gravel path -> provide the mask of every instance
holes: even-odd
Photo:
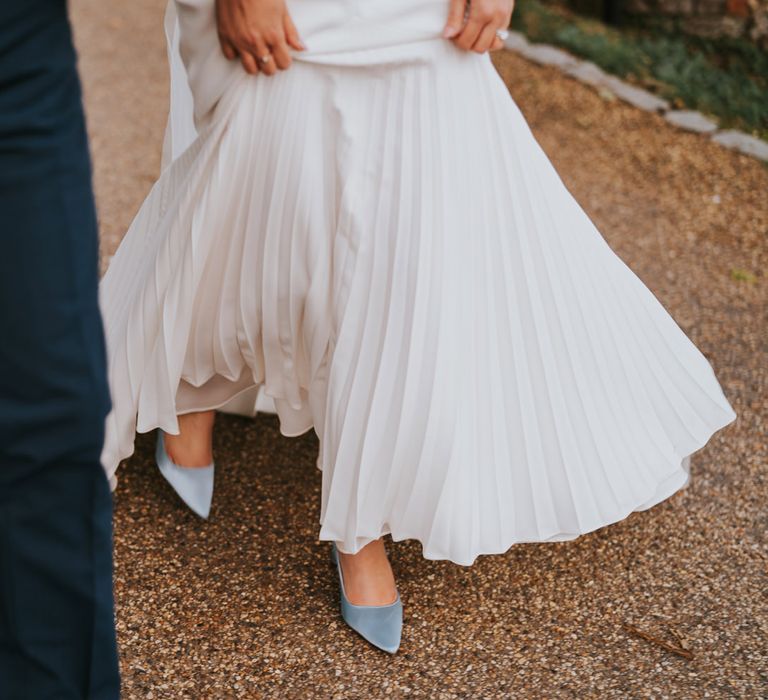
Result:
[[[755,698],[768,696],[768,551],[766,547],[768,354],[767,319],[768,169],[753,159],[729,152],[699,136],[680,132],[658,118],[605,98],[556,72],[503,53],[496,62],[538,138],[570,188],[619,255],[637,272],[711,361],[739,418],[692,458],[692,485],[660,506],[570,543],[514,546],[506,555],[480,558],[472,569],[422,560],[416,542],[395,545],[393,561],[407,612],[401,653],[393,659],[369,647],[344,626],[338,615],[337,584],[328,562],[328,549],[317,542],[320,476],[313,465],[318,444],[313,432],[292,440],[279,435],[276,416],[262,415],[253,421],[220,415],[215,446],[220,465],[211,521],[205,525],[183,508],[152,465],[152,438],[139,437],[136,454],[122,469],[115,514],[117,614],[125,698],[686,698]],[[72,0],[95,163],[95,178],[105,254],[112,253],[157,173],[166,111],[166,60],[161,22],[164,0],[135,0],[125,3]],[[624,622],[677,645],[676,631],[694,656],[688,661],[624,629]]]

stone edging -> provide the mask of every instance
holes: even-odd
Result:
[[[735,130],[721,130],[716,122],[696,111],[672,109],[669,102],[645,90],[606,73],[594,63],[576,57],[564,50],[547,44],[531,44],[521,32],[510,32],[505,42],[506,48],[538,64],[557,67],[565,74],[596,89],[602,94],[614,96],[642,110],[662,114],[668,123],[685,130],[708,135],[711,140],[725,147],[768,162],[768,143],[749,134]]]

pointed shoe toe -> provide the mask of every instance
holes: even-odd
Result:
[[[399,595],[394,603],[384,606],[356,606],[342,599],[342,617],[351,628],[376,647],[391,654],[396,653],[400,647],[402,627],[402,604]]]
[[[403,607],[399,592],[394,603],[379,606],[361,605],[354,605],[347,599],[340,562],[334,542],[332,553],[332,561],[336,566],[339,578],[342,618],[351,628],[376,647],[393,655],[398,651],[401,641],[403,614]]]
[[[156,462],[162,475],[191,510],[204,519],[208,519],[210,512],[214,483],[214,464],[204,467],[186,467],[175,464],[168,455],[165,449],[163,431],[158,431],[156,451]]]

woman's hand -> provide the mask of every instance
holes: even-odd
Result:
[[[301,51],[306,48],[301,41],[283,0],[216,0],[216,16],[219,38],[223,52],[228,59],[233,60],[239,57],[245,70],[252,75],[261,72],[267,75],[272,75],[279,69],[284,70],[290,67],[292,60],[290,48]]]
[[[500,30],[505,30],[509,27],[514,6],[514,0],[459,0],[451,0],[448,20],[443,34],[445,38],[451,39],[458,47],[480,53],[499,49],[503,47],[504,41],[495,33]]]

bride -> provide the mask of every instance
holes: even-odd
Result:
[[[736,417],[709,364],[652,293],[610,248],[570,194],[540,148],[489,59],[488,51],[500,47],[513,9],[508,0],[351,0],[175,0],[166,17],[172,73],[170,115],[163,172],[135,218],[101,285],[113,397],[103,461],[114,486],[117,464],[133,452],[135,433],[157,430],[157,466],[190,507],[207,518],[213,489],[212,433],[216,408],[277,411],[282,435],[295,436],[314,428],[320,441],[317,465],[323,472],[319,540],[329,541],[339,577],[342,615],[348,624],[376,646],[394,654],[400,643],[403,608],[382,538],[420,540],[424,556],[470,566],[479,554],[502,553],[515,543],[568,540],[651,507],[687,484],[689,457]]]

